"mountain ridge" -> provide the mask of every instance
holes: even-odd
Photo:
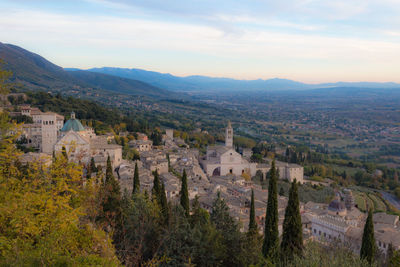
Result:
[[[54,64],[41,56],[15,45],[9,44],[0,43],[0,58],[5,62],[5,69],[13,71],[12,80],[28,89],[58,92],[86,91],[93,90],[103,93],[106,91],[110,93],[117,93],[129,95],[135,95],[162,98],[175,97],[176,93],[163,89],[159,88],[141,81],[87,71],[67,71],[63,68]]]
[[[221,77],[212,77],[200,75],[192,75],[183,77],[175,76],[169,73],[163,73],[134,68],[101,67],[88,69],[88,71],[97,72],[127,78],[134,79],[149,83],[155,86],[161,87],[173,91],[195,91],[230,90],[234,91],[253,90],[302,90],[335,87],[341,87],[358,88],[362,87],[369,88],[400,88],[400,84],[392,82],[340,82],[330,83],[308,84],[288,79],[278,78],[265,79],[245,80]]]

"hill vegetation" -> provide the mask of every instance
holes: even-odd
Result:
[[[176,97],[173,93],[163,89],[157,88],[143,82],[125,79],[113,76],[84,71],[68,72],[38,55],[30,52],[20,47],[13,45],[0,43],[0,58],[6,62],[6,68],[14,73],[12,80],[23,86],[27,89],[57,92],[64,94],[73,94],[77,91],[84,95],[86,91],[95,91],[99,94],[115,93],[145,96],[161,98]]]

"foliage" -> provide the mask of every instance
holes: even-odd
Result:
[[[222,238],[219,250],[219,259],[222,266],[243,266],[245,261],[245,256],[243,252],[244,238],[240,232],[239,227],[235,219],[231,217],[229,213],[229,209],[224,200],[223,200],[218,192],[217,197],[214,201],[212,208],[211,215],[211,221],[217,231],[220,232]]]
[[[283,224],[283,229],[281,245],[281,258],[285,261],[289,261],[293,260],[295,255],[300,256],[302,253],[303,245],[302,226],[300,212],[297,184],[296,180],[294,180],[290,189],[289,194],[289,198],[287,206],[285,212],[285,216]]]
[[[81,166],[67,162],[66,158],[58,155],[50,166],[46,167],[37,162],[32,162],[25,168],[17,164],[19,153],[9,141],[11,137],[1,138],[0,145],[0,265],[9,266],[44,266],[111,265],[115,266],[119,264],[109,237],[90,219],[97,208],[91,208],[97,189],[91,184],[83,186]],[[2,119],[1,124],[1,130],[10,127],[4,125]],[[0,118],[5,118],[2,113]]]
[[[361,260],[360,258],[355,256],[351,250],[339,244],[333,244],[326,247],[322,246],[318,243],[311,241],[306,244],[302,256],[295,255],[293,261],[285,264],[285,266],[290,267],[301,267],[305,266],[310,267],[328,266],[335,267],[359,267],[370,266],[365,260]]]
[[[255,218],[255,211],[254,196],[254,192],[252,189],[251,198],[250,210],[249,221],[248,230],[249,234],[255,233],[258,232],[257,225]]]
[[[277,185],[277,175],[275,165],[275,161],[273,161],[271,166],[269,183],[268,192],[268,200],[267,204],[266,213],[264,233],[263,254],[265,257],[270,258],[272,262],[276,262],[278,253],[279,240],[278,221],[278,208]]]
[[[181,188],[180,195],[180,203],[184,210],[187,217],[189,216],[190,209],[189,204],[189,199],[187,183],[187,176],[185,168],[183,171],[182,178]]]
[[[362,242],[360,253],[360,258],[363,259],[367,260],[370,264],[374,261],[374,258],[376,254],[376,250],[377,250],[375,241],[373,220],[372,209],[369,209],[368,216],[365,224],[363,233]]]
[[[138,165],[136,161],[135,166],[134,173],[133,184],[133,188],[132,195],[133,195],[140,192],[140,183],[139,174]]]

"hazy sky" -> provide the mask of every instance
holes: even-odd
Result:
[[[285,78],[308,82],[359,81],[389,81],[400,82],[400,0],[184,0],[80,0],[63,1],[59,0],[0,0],[0,42],[15,44],[41,55],[59,66],[85,68],[106,66],[136,68],[172,73],[179,76],[195,74],[250,79]]]

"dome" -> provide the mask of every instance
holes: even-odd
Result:
[[[344,203],[337,199],[334,200],[329,204],[328,209],[331,211],[336,212],[340,212],[344,210],[346,210],[346,208]]]
[[[71,130],[75,131],[76,132],[85,131],[85,129],[79,120],[75,118],[75,115],[72,111],[71,115],[71,119],[68,120],[64,125],[61,130],[61,132],[67,132]]]

